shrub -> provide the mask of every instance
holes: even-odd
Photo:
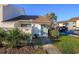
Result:
[[[50,36],[49,34],[49,38],[54,39],[52,38],[57,39],[58,39],[59,35],[59,31],[56,29],[51,29],[49,32]]]
[[[7,33],[8,32],[4,31],[1,27],[0,30],[0,45],[1,43],[5,38],[6,40]]]
[[[59,36],[59,34],[58,30],[51,30],[50,33],[51,31],[51,36]]]
[[[30,38],[30,36],[24,33],[17,28],[15,28],[7,32],[7,36],[5,40],[3,41],[3,45],[7,46],[8,47],[15,47],[21,44],[21,41],[29,40]]]

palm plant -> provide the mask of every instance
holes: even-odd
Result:
[[[50,22],[50,26],[51,28],[53,24],[53,27],[55,25],[57,24],[55,24],[57,20],[57,17],[55,13],[48,13],[46,16],[50,19],[51,23]]]
[[[6,39],[3,40],[3,45],[11,47],[13,47],[18,43],[16,42],[17,38],[16,40],[18,33],[19,35],[19,31],[15,29],[13,29],[7,32],[7,36]]]
[[[8,47],[16,47],[17,45],[19,45],[22,40],[26,40],[29,39],[29,36],[26,35],[26,34],[21,31],[17,27],[16,29],[13,29],[8,32],[7,35],[6,39],[3,41],[6,42],[4,43],[6,46],[8,46]],[[5,43],[6,43],[6,44]]]
[[[7,34],[6,30],[5,32],[1,27],[0,30],[0,45],[5,38],[6,38]]]

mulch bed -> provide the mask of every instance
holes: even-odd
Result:
[[[42,47],[38,48],[35,47],[35,48],[31,46],[21,46],[23,47],[13,48],[1,47],[0,48],[0,54],[39,54],[35,52],[37,51],[37,52],[41,51],[42,53],[42,50],[45,54],[45,49],[44,51]]]

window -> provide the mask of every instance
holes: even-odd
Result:
[[[31,27],[31,24],[21,24],[21,27]]]
[[[73,22],[74,26],[76,23],[77,22]]]

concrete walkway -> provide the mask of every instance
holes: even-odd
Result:
[[[79,35],[71,35],[73,34],[70,35],[68,36],[79,37]]]
[[[43,44],[43,49],[46,50],[48,54],[60,54],[61,52],[54,46],[49,38],[41,38],[41,40],[44,45]]]
[[[47,45],[43,45],[43,49],[47,51],[48,54],[61,54],[61,53],[54,45],[50,44],[45,44]]]
[[[48,54],[60,54],[61,52],[52,44],[51,40],[47,37],[42,37],[40,38],[35,40],[35,42],[38,41],[38,42],[41,41],[41,42],[43,46],[42,46],[44,50],[46,50]]]
[[[47,51],[48,54],[60,54],[61,52],[54,46],[49,38],[45,37],[39,39],[41,40],[43,45],[43,49]]]

